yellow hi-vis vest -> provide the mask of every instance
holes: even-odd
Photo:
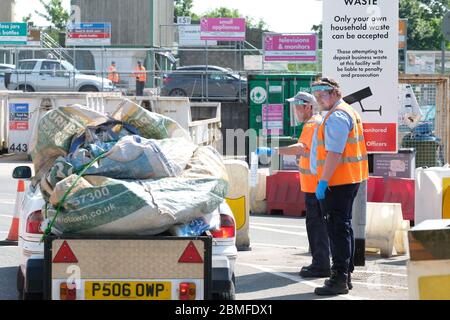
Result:
[[[317,176],[311,172],[310,163],[310,152],[312,144],[312,140],[315,133],[316,128],[319,127],[323,119],[321,115],[315,115],[304,124],[302,133],[300,137],[299,142],[305,145],[307,150],[307,154],[301,156],[299,163],[300,178],[301,188],[302,192],[307,193],[315,193],[318,184],[318,180]]]
[[[317,169],[318,179],[321,179],[324,169],[327,152],[325,146],[325,126],[331,114],[337,110],[345,111],[352,119],[354,125],[352,130],[349,135],[341,160],[330,181],[329,182],[329,186],[336,186],[360,183],[368,179],[368,156],[363,131],[363,124],[360,116],[352,107],[345,103],[341,103],[332,111],[328,114],[318,130],[317,163]]]

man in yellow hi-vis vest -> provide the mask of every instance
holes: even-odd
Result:
[[[305,92],[299,92],[296,97],[286,100],[295,106],[295,115],[298,121],[304,123],[302,133],[297,144],[287,147],[277,149],[280,155],[301,155],[299,165],[301,190],[305,193],[307,234],[312,256],[312,264],[302,268],[299,275],[304,278],[321,278],[330,276],[330,250],[326,222],[320,210],[320,205],[315,193],[318,183],[317,176],[310,171],[310,153],[313,135],[322,122],[322,115],[316,114],[317,102],[313,95]]]
[[[314,135],[311,151],[311,171],[317,174],[319,181],[316,192],[323,213],[326,217],[332,258],[331,278],[326,280],[324,286],[315,290],[316,295],[331,295],[346,294],[352,289],[351,274],[354,270],[354,257],[355,243],[352,226],[352,207],[361,182],[368,180],[368,157],[363,132],[363,125],[360,115],[350,106],[342,100],[342,95],[339,84],[332,79],[324,78],[312,85],[312,91],[323,111],[327,111],[326,116]]]

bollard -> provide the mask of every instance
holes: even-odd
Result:
[[[367,201],[367,181],[365,181],[360,184],[360,188],[354,202],[353,209],[353,215],[352,224],[354,232],[355,240],[355,249],[354,266],[365,266],[365,250],[366,228]]]

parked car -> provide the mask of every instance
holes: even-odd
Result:
[[[172,72],[165,75],[163,81],[163,85],[161,89],[161,95],[166,96],[177,96],[204,99],[233,100],[238,100],[246,98],[247,94],[247,79],[241,76],[232,70],[216,66],[196,65],[198,66],[189,66],[181,67]]]
[[[15,69],[15,65],[9,64],[0,64],[0,90],[6,90],[5,81],[5,73],[8,72],[9,72]]]
[[[40,190],[39,184],[34,187],[31,183],[25,190],[24,198],[19,209],[20,218],[19,227],[19,240],[20,264],[17,274],[17,289],[19,293],[19,297],[26,300],[31,299],[41,299],[43,294],[44,260],[44,245],[41,241],[43,234],[41,225],[44,221],[44,213],[42,209],[45,203]],[[221,219],[221,228],[211,233],[213,238],[212,253],[212,295],[214,299],[223,300],[235,300],[235,277],[234,273],[237,256],[236,239],[236,226],[233,214],[229,206],[225,202],[217,209],[220,214]],[[14,170],[13,178],[20,179],[31,179],[31,169],[26,167],[19,167]]]
[[[73,65],[66,61],[43,59],[20,60],[16,68],[5,75],[5,87],[11,90],[20,90],[30,92],[40,91],[53,92],[89,92],[114,91],[114,84],[108,79],[90,75],[86,75],[79,72]]]

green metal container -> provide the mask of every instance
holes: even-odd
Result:
[[[264,135],[263,128],[273,128],[273,125],[280,129],[280,132],[272,132],[266,135],[269,137],[274,136],[280,136],[293,137],[297,141],[302,129],[302,125],[295,126],[291,126],[290,104],[285,100],[294,96],[300,91],[310,92],[310,87],[316,78],[316,73],[306,73],[304,74],[291,74],[249,75],[248,79],[249,89],[249,128],[256,130],[259,136]],[[270,122],[272,116],[266,108],[266,119],[264,119],[263,110],[263,105],[282,105],[282,120],[277,110],[276,121]]]

